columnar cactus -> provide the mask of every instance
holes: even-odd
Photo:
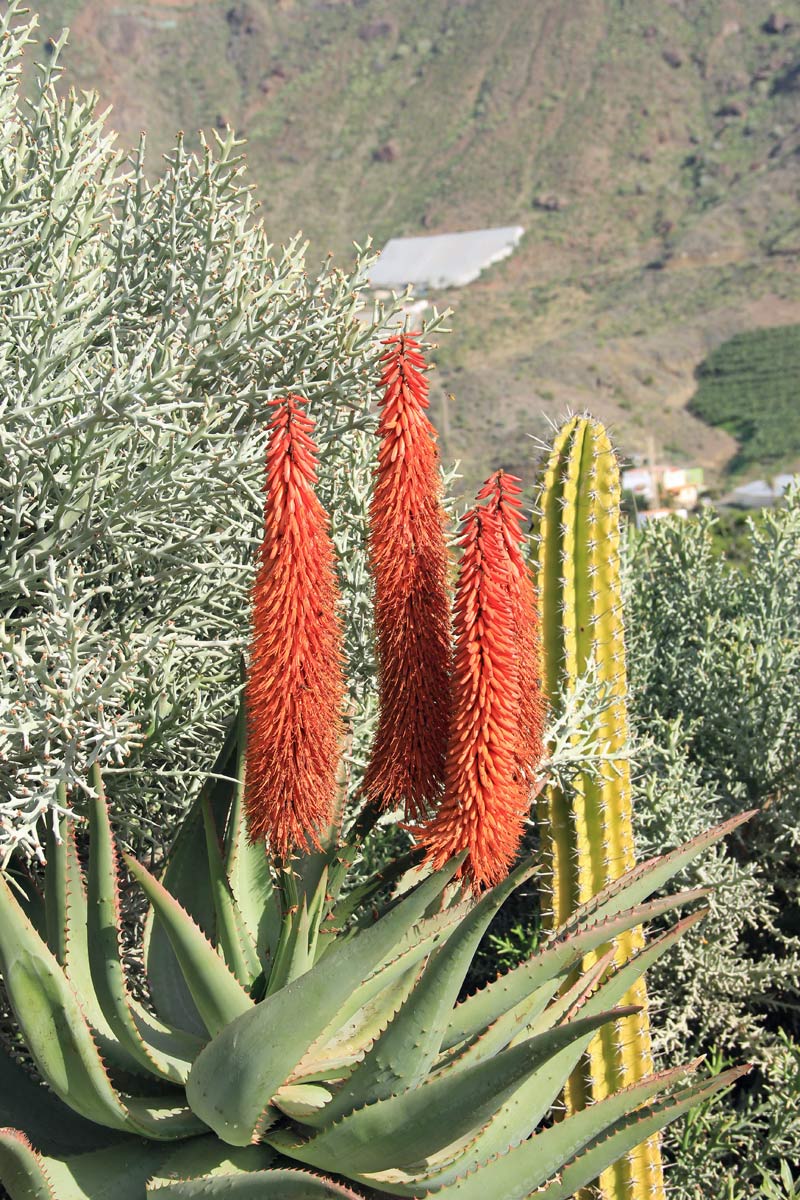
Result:
[[[601,753],[594,768],[578,773],[568,791],[554,784],[543,789],[538,800],[538,815],[547,869],[546,920],[555,928],[568,921],[573,911],[634,865],[630,770],[625,751],[627,737],[626,672],[619,574],[619,472],[612,446],[602,424],[588,417],[574,416],[560,430],[546,465],[541,486],[538,560],[545,692],[554,706],[586,672],[592,672],[604,694],[596,732]],[[592,1041],[582,1065],[571,1075],[565,1094],[568,1112],[576,1112],[645,1076],[653,1069],[645,982],[640,979],[625,999],[640,1010],[604,1030]],[[654,1200],[665,1196],[659,1143],[653,1138],[602,1173],[599,1186],[604,1200]],[[644,945],[641,928],[632,928],[614,942],[614,960],[622,965]],[[603,951],[602,947],[583,963],[587,969]]]

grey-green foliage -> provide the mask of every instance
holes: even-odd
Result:
[[[637,732],[639,849],[644,855],[745,807],[763,806],[763,812],[724,850],[716,850],[692,872],[691,880],[715,884],[709,917],[650,979],[658,1010],[656,1021],[659,1048],[667,1053],[680,1044],[738,1059],[744,1054],[758,1064],[753,1084],[698,1115],[681,1136],[667,1139],[678,1162],[670,1178],[680,1200],[761,1196],[762,1176],[779,1178],[780,1163],[800,1158],[800,1062],[798,1008],[800,1001],[800,741],[800,497],[796,491],[787,504],[750,529],[751,552],[744,571],[728,565],[712,548],[712,518],[654,525],[635,540],[628,562],[628,627],[633,720]]]
[[[787,1173],[790,1163],[796,1163],[800,1129],[800,1046],[785,1039],[762,1080],[761,1087],[720,1095],[701,1105],[689,1115],[683,1128],[671,1130],[665,1139],[668,1153],[675,1160],[669,1176],[672,1193],[681,1200],[796,1200],[797,1194]],[[728,1060],[716,1052],[710,1062],[715,1071],[727,1065]]]
[[[716,888],[709,901],[709,915],[693,936],[682,963],[672,959],[652,976],[654,988],[662,997],[658,1036],[661,1048],[670,1054],[700,1032],[707,1045],[717,1045],[763,1063],[771,1059],[776,1039],[765,1030],[765,1014],[800,992],[800,956],[793,941],[787,944],[780,931],[781,908],[767,876],[770,865],[750,854],[747,844],[752,824],[735,848],[713,851],[694,871],[693,879]],[[646,856],[690,830],[699,832],[730,806],[703,780],[699,768],[685,752],[686,727],[679,719],[670,725],[656,717],[649,726],[649,740],[637,746],[638,837],[641,855]]]
[[[56,97],[58,47],[42,74],[39,98],[29,106],[19,93],[21,55],[33,29],[17,3],[0,2],[0,622],[0,865],[17,844],[36,852],[38,818],[58,811],[60,782],[73,796],[96,758],[108,769],[118,811],[133,831],[150,826],[163,841],[165,817],[186,801],[177,775],[208,768],[233,705],[247,633],[248,592],[258,538],[266,424],[271,399],[293,390],[308,397],[323,450],[320,484],[347,580],[346,616],[353,710],[363,718],[373,692],[364,540],[373,422],[369,411],[383,314],[363,314],[364,255],[349,276],[326,264],[316,277],[307,275],[299,240],[273,254],[247,182],[239,144],[231,133],[193,158],[179,141],[157,183],[145,179],[143,143],[128,159],[115,151],[91,95]]]

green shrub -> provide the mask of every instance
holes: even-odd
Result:
[[[670,1176],[680,1198],[759,1196],[762,1176],[779,1178],[780,1162],[800,1157],[800,1092],[798,1003],[800,999],[800,745],[797,738],[800,710],[800,497],[796,491],[785,507],[751,523],[746,572],[725,562],[715,550],[713,518],[653,524],[635,542],[628,566],[628,617],[633,719],[637,730],[639,847],[642,854],[731,813],[759,804],[764,810],[742,838],[706,859],[689,878],[716,885],[709,919],[650,980],[660,1011],[660,1049],[667,1052],[677,1044],[729,1058],[745,1052],[759,1068],[746,1087],[703,1114],[698,1137],[670,1140],[678,1164]]]

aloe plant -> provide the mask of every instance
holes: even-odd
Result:
[[[452,883],[459,859],[434,874],[416,870],[412,887],[385,892],[409,862],[391,863],[349,893],[345,889],[348,866],[375,813],[363,813],[348,837],[331,827],[320,850],[296,859],[276,876],[260,846],[249,844],[242,816],[244,758],[240,724],[181,828],[160,881],[132,858],[121,857],[150,902],[144,953],[154,1001],[152,1009],[134,999],[120,952],[119,853],[112,833],[99,770],[95,771],[87,864],[82,869],[70,820],[50,847],[52,867],[43,898],[0,882],[0,966],[26,1047],[49,1091],[36,1087],[6,1051],[0,1060],[0,1119],[15,1126],[0,1131],[0,1178],[13,1200],[97,1200],[111,1184],[118,1200],[148,1196],[362,1196],[525,1197],[541,1186],[549,1200],[568,1196],[646,1136],[737,1076],[738,1069],[704,1082],[688,1079],[697,1064],[653,1076],[551,1127],[542,1122],[595,1031],[631,1011],[619,1005],[634,983],[703,913],[696,910],[620,967],[605,954],[588,970],[580,964],[613,937],[704,897],[700,889],[645,903],[645,897],[742,818],[623,876],[572,917],[532,958],[460,1003],[456,999],[480,936],[503,901],[530,878],[536,865],[527,861],[478,899]]]
[[[253,638],[244,704],[206,784],[186,816],[159,878],[116,844],[99,763],[93,766],[85,856],[72,815],[48,834],[44,891],[0,879],[0,970],[27,1054],[48,1088],[38,1087],[8,1052],[0,1054],[0,1178],[13,1200],[140,1200],[145,1197],[421,1197],[565,1200],[671,1120],[738,1077],[744,1067],[704,1080],[691,1077],[698,1063],[651,1075],[556,1124],[550,1111],[595,1034],[638,1011],[625,1001],[645,970],[703,915],[704,888],[647,900],[700,852],[746,818],[741,817],[660,858],[632,868],[576,909],[531,958],[459,1003],[459,995],[480,939],[501,904],[539,869],[530,859],[507,871],[519,838],[521,779],[530,780],[539,710],[520,694],[534,654],[531,595],[521,569],[515,486],[490,482],[465,522],[467,543],[459,575],[450,727],[445,748],[409,738],[409,756],[425,748],[443,769],[441,807],[417,831],[417,847],[365,879],[350,875],[383,808],[382,769],[370,770],[370,794],[356,814],[346,814],[347,780],[339,774],[347,733],[340,711],[345,688],[334,562],[327,518],[314,493],[316,452],[300,397],[279,402],[269,430],[262,553],[253,594]],[[425,620],[432,589],[447,587],[438,547],[438,483],[403,465],[384,471],[374,530],[396,513],[410,570],[419,564],[417,511],[431,512],[424,543],[435,577],[389,577],[398,624]],[[418,350],[402,338],[387,354],[387,399],[398,419],[384,422],[384,464],[412,457],[432,431],[419,419],[425,396],[404,383]],[[384,746],[425,700],[425,675],[401,671],[404,646],[386,623],[378,648],[390,710],[382,714]],[[142,954],[149,990],[144,1002],[136,992],[121,951],[121,865],[148,899]],[[603,948],[634,929],[688,905],[693,910],[623,963]]]
[[[544,689],[552,704],[576,689],[582,676],[590,671],[605,699],[595,733],[602,752],[592,769],[578,772],[568,788],[550,782],[538,796],[538,818],[546,866],[544,915],[552,928],[569,919],[574,910],[634,865],[630,764],[625,754],[627,739],[627,684],[620,584],[620,479],[615,455],[604,426],[590,417],[574,416],[559,431],[542,475],[538,548],[538,577],[541,600]],[[570,1077],[564,1093],[568,1112],[575,1113],[648,1075],[653,1067],[645,981],[639,977],[625,997],[637,1010],[599,1033],[589,1044],[588,1053]],[[598,1183],[603,1200],[665,1200],[665,1192],[659,1140],[654,1136],[604,1171]],[[643,930],[633,926],[615,939],[612,954],[620,967],[643,948]],[[586,969],[606,947],[599,947],[583,961]]]

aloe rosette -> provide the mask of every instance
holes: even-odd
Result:
[[[534,956],[461,1002],[456,1000],[479,939],[499,906],[536,868],[527,862],[478,899],[451,883],[459,859],[396,894],[385,892],[401,867],[395,862],[348,893],[342,890],[355,844],[330,831],[322,848],[274,878],[261,848],[249,844],[242,829],[242,785],[212,779],[187,817],[160,881],[128,856],[124,863],[151,901],[145,956],[156,1011],[137,1002],[127,984],[120,949],[118,859],[101,784],[96,775],[87,866],[83,872],[69,824],[44,899],[17,896],[6,881],[0,882],[0,963],[22,1037],[48,1090],[37,1087],[7,1052],[0,1060],[0,1119],[14,1127],[0,1131],[0,1177],[13,1200],[96,1200],[112,1186],[118,1200],[157,1196],[359,1196],[528,1197],[566,1198],[647,1136],[738,1076],[738,1069],[704,1082],[689,1078],[696,1064],[654,1076],[552,1126],[542,1124],[595,1031],[627,1011],[618,1007],[634,983],[704,911],[693,912],[619,968],[605,955],[563,992],[562,985],[591,952],[625,931],[703,898],[699,889],[646,903],[644,899],[737,821],[624,875],[552,935]],[[216,767],[222,776],[244,760],[235,739]]]
[[[475,951],[495,912],[539,867],[524,861],[488,887],[495,864],[518,844],[519,805],[492,807],[493,796],[518,795],[520,778],[530,779],[535,709],[528,703],[516,729],[504,706],[519,701],[532,659],[515,666],[516,647],[526,645],[524,581],[497,587],[516,556],[502,534],[518,524],[502,514],[496,486],[483,491],[465,526],[472,549],[460,564],[449,744],[441,749],[443,827],[433,815],[414,849],[366,878],[350,875],[382,809],[377,767],[360,812],[345,814],[339,759],[346,732],[338,713],[342,666],[326,517],[314,498],[315,455],[310,425],[296,396],[277,405],[268,454],[264,541],[254,595],[253,643],[244,705],[213,770],[182,825],[159,878],[117,847],[99,768],[93,770],[87,834],[68,817],[49,835],[43,895],[29,882],[0,880],[0,970],[25,1048],[25,1065],[6,1049],[0,1059],[0,1179],[13,1200],[141,1200],[145,1197],[426,1197],[566,1200],[661,1127],[739,1076],[740,1068],[707,1080],[695,1077],[696,1063],[647,1077],[554,1124],[551,1109],[594,1035],[634,1011],[624,1001],[644,972],[702,915],[703,888],[647,900],[699,853],[738,824],[741,817],[656,860],[630,869],[572,912],[531,958],[466,998],[459,999]],[[122,868],[149,902],[142,952],[148,989],[133,981],[123,950],[120,893]],[[603,949],[628,932],[689,905],[690,912],[623,963]],[[411,689],[394,714],[424,703],[420,670],[404,681],[396,663],[384,665],[383,679]],[[484,813],[484,823],[457,819],[458,799]],[[437,862],[436,828],[448,832],[446,861]],[[395,599],[414,608],[420,592],[402,587]],[[388,637],[380,653],[402,654],[402,646]],[[494,824],[511,821],[508,836],[494,840]],[[381,746],[394,737],[387,716]],[[397,756],[386,755],[395,783]]]

